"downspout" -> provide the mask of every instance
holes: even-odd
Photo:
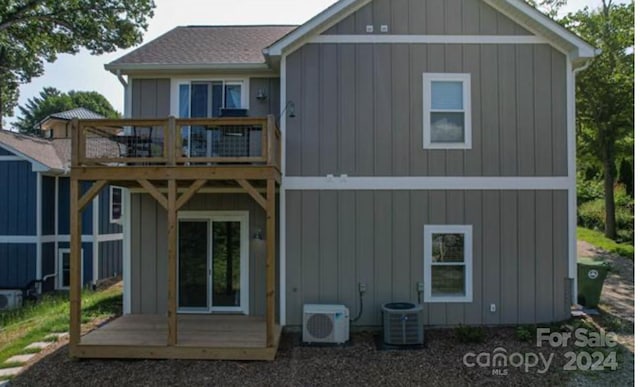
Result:
[[[569,191],[569,201],[568,205],[569,213],[569,221],[571,225],[569,233],[569,257],[570,265],[568,269],[569,278],[572,280],[572,304],[577,304],[578,287],[577,282],[577,196],[576,159],[577,155],[576,150],[577,135],[576,126],[576,77],[578,73],[587,69],[590,65],[593,59],[589,59],[581,67],[573,68],[570,60],[569,63],[571,67],[570,91],[572,94],[571,106],[567,106],[570,110],[570,128],[573,139],[569,144],[573,143],[572,147],[569,151],[569,174],[571,181],[571,187]],[[601,53],[601,49],[596,49],[594,53],[596,57]]]

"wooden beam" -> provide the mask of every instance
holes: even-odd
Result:
[[[173,346],[177,345],[177,297],[176,293],[177,287],[177,231],[178,221],[177,217],[178,213],[176,200],[177,192],[177,187],[176,180],[169,180],[168,185],[168,200],[167,205],[168,221],[167,225],[168,229],[168,298],[167,302],[168,328],[168,335],[167,342],[169,346]]]
[[[107,180],[100,180],[95,182],[92,186],[78,201],[78,210],[81,211],[89,204],[100,191],[104,188],[107,183]]]
[[[172,179],[181,180],[197,180],[201,179],[212,180],[234,180],[240,178],[248,180],[261,180],[274,179],[280,183],[281,175],[277,168],[265,166],[183,166],[177,167],[155,166],[130,166],[108,167],[102,167],[86,167],[72,168],[71,172],[71,176],[80,180],[134,181],[142,179],[151,181],[156,180],[168,180]]]
[[[259,205],[265,210],[267,210],[267,201],[246,179],[236,179],[236,181]]]
[[[79,205],[80,189],[80,182],[75,179],[71,179],[70,184],[70,282],[69,286],[70,300],[70,345],[72,349],[80,343],[81,327],[81,249],[81,238],[82,234],[81,217],[82,212]]]
[[[157,200],[160,205],[166,209],[168,209],[168,205],[167,198],[151,183],[147,180],[143,179],[139,179],[138,182],[149,194]],[[175,179],[174,182],[175,184]]]
[[[267,181],[267,208],[266,213],[267,217],[266,232],[266,246],[267,248],[266,261],[266,346],[270,348],[275,346],[275,254],[276,233],[275,220],[275,181],[271,179]]]
[[[183,193],[177,201],[176,207],[178,211],[206,184],[207,180],[203,179],[195,181],[189,188],[186,192]]]

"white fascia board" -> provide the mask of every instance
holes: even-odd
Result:
[[[287,35],[263,50],[263,54],[270,57],[281,56],[286,49],[308,35],[315,32],[329,21],[342,15],[353,11],[359,7],[368,3],[372,0],[341,0],[331,6],[308,21]]]
[[[558,177],[344,177],[330,175],[326,177],[296,177],[286,176],[282,178],[282,189],[287,190],[570,190],[572,182],[571,178],[566,176]]]
[[[571,54],[573,60],[577,60],[580,58],[591,58],[599,54],[598,50],[582,39],[577,35],[560,25],[531,6],[520,0],[483,0],[488,4],[505,14],[508,13],[504,6],[509,6],[530,19],[538,26],[576,48]]]

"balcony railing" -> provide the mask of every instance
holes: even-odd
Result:
[[[280,130],[276,127],[274,116],[263,118],[224,118],[178,119],[171,117],[164,119],[111,119],[74,121],[74,136],[72,142],[72,167],[112,166],[116,167],[137,166],[205,166],[223,164],[266,165],[280,168]]]

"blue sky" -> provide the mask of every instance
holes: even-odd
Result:
[[[335,0],[231,0],[156,0],[157,7],[154,16],[144,37],[144,43],[149,41],[178,25],[218,25],[241,24],[301,24],[332,4]],[[132,48],[100,56],[92,56],[85,50],[75,55],[61,55],[56,62],[46,65],[44,75],[20,87],[19,105],[24,105],[28,99],[38,94],[43,87],[51,86],[63,91],[76,90],[97,91],[104,95],[116,109],[123,112],[123,89],[115,76],[104,70],[103,65],[132,50]],[[586,6],[595,7],[601,0],[569,0],[563,12],[573,11]],[[8,123],[15,121],[14,117],[6,119]],[[19,114],[17,108],[15,114]]]

